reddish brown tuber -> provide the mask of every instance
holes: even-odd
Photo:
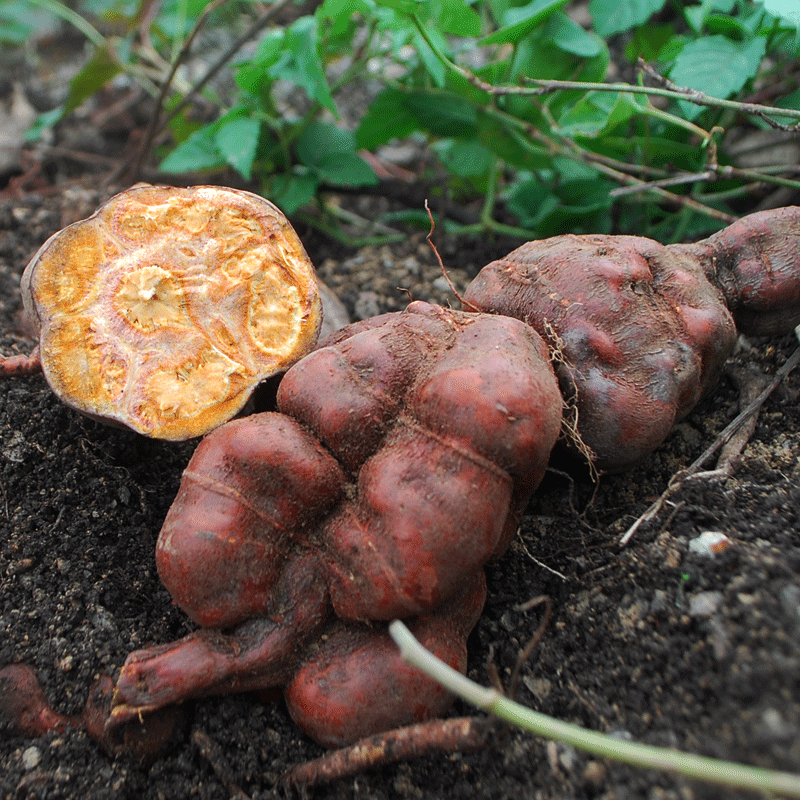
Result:
[[[382,622],[404,616],[433,651],[462,671],[466,662],[466,637],[479,616],[485,593],[482,564],[508,547],[518,517],[543,474],[560,426],[561,400],[544,343],[529,326],[509,318],[454,312],[415,302],[407,310],[348,327],[287,372],[278,390],[279,413],[260,414],[227,424],[204,438],[187,468],[178,495],[166,519],[156,548],[159,573],[176,602],[205,629],[179,642],[131,654],[118,681],[112,726],[151,710],[204,694],[284,686],[291,714],[318,742],[339,746],[388,728],[438,715],[450,701],[447,694],[403,663]]]
[[[529,243],[485,267],[467,289],[464,302],[474,309],[522,318],[546,338],[557,353],[557,370],[563,394],[577,411],[577,432],[601,469],[615,471],[629,468],[651,453],[706,392],[716,384],[737,337],[737,327],[750,334],[789,332],[800,320],[800,209],[788,208],[751,215],[698,244],[665,246],[637,236],[567,235]]]

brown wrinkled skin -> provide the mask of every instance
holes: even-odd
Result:
[[[561,400],[544,343],[527,325],[509,318],[455,312],[415,302],[407,310],[343,329],[286,374],[277,393],[280,413],[259,414],[221,426],[202,441],[185,471],[180,491],[164,523],[157,547],[158,573],[178,605],[205,629],[178,642],[131,654],[119,677],[111,727],[172,703],[212,693],[287,687],[290,710],[300,725],[322,744],[341,745],[376,732],[440,714],[449,701],[446,693],[401,662],[383,623],[405,617],[434,652],[463,671],[466,637],[479,616],[485,594],[482,564],[507,548],[521,512],[542,477],[561,426]]]
[[[708,277],[722,288],[738,329],[747,335],[779,335],[788,333],[800,323],[800,207],[786,207],[755,213],[743,218],[705,240],[694,245],[688,245],[684,248],[700,261]]]
[[[328,747],[340,747],[370,735],[441,715],[452,703],[452,696],[436,682],[421,675],[417,669],[405,663],[385,627],[347,624],[339,622],[332,626],[325,637],[316,640],[310,649],[305,661],[286,688],[285,696],[289,712],[297,724],[316,741]],[[411,631],[424,646],[455,669],[463,673],[467,663],[466,641],[482,610],[486,594],[483,573],[479,572],[465,590],[435,612],[415,619]]]
[[[569,235],[525,244],[504,258],[485,267],[467,289],[464,300],[479,309],[524,319],[559,350],[565,362],[557,367],[563,393],[577,406],[579,433],[603,470],[621,470],[634,465],[657,447],[673,427],[717,381],[736,340],[736,329],[721,292],[710,284],[697,261],[685,254],[640,237],[578,236]]]
[[[629,236],[567,235],[525,244],[506,257],[486,266],[467,289],[464,300],[473,309],[512,316],[526,321],[559,350],[564,361],[557,369],[562,390],[577,409],[577,429],[584,444],[593,452],[598,469],[617,472],[634,466],[660,445],[672,429],[717,382],[739,332],[758,335],[789,333],[800,321],[800,209],[792,207],[751,214],[697,244],[663,246],[649,239]]]

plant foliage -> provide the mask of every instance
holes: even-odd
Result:
[[[170,120],[172,144],[159,152],[161,170],[168,172],[234,170],[290,213],[325,203],[326,192],[374,186],[378,181],[372,166],[386,144],[409,141],[422,153],[417,177],[433,199],[442,194],[474,209],[476,227],[543,236],[565,231],[630,231],[668,239],[706,232],[756,204],[769,186],[797,191],[795,164],[767,163],[755,168],[737,158],[728,143],[770,125],[791,130],[800,118],[800,20],[796,0],[590,0],[590,22],[577,17],[568,0],[323,0],[310,14],[295,13],[291,23],[267,27],[248,50],[241,49],[229,67],[237,89],[227,97],[205,94],[219,106],[217,119],[198,126],[185,109]],[[138,43],[136,23],[144,0],[84,0],[74,12],[56,0],[12,0],[0,8],[0,39],[13,43],[23,41],[40,19],[34,11],[42,8],[81,28],[94,45],[94,54],[73,81],[61,113],[68,113],[114,76],[125,72],[155,95],[159,80]],[[149,35],[165,62],[174,62],[186,35],[208,4],[199,0],[163,0]],[[268,6],[262,3],[222,3],[209,25],[249,19]],[[785,117],[752,113],[742,102],[788,110]],[[112,17],[123,34],[95,36],[102,21]],[[353,103],[343,99],[356,90],[368,98],[353,120]],[[187,88],[174,85],[166,108],[176,105]],[[609,87],[611,73],[625,79]],[[637,65],[640,58],[649,66],[645,75]],[[643,92],[644,84],[661,92]]]

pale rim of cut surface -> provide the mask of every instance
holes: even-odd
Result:
[[[246,191],[210,186],[182,188],[140,185],[112,197],[91,216],[53,235],[40,249],[23,273],[22,292],[27,314],[39,328],[42,368],[53,391],[67,404],[88,415],[158,438],[177,440],[200,436],[238,413],[260,381],[292,365],[315,345],[323,315],[314,268],[290,223],[272,203]]]

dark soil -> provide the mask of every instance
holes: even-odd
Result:
[[[494,669],[506,684],[520,653],[542,620],[541,607],[521,612],[518,605],[543,593],[552,601],[553,615],[542,640],[522,669],[517,699],[555,717],[646,742],[777,769],[800,772],[800,374],[794,373],[768,400],[736,474],[728,480],[690,482],[672,496],[670,505],[623,550],[617,545],[622,532],[711,441],[738,411],[736,390],[727,381],[682,424],[659,451],[634,473],[603,478],[595,489],[585,476],[549,475],[532,503],[510,552],[488,569],[490,599],[470,642],[469,675],[486,685]],[[154,564],[154,542],[195,443],[166,444],[100,425],[69,410],[52,395],[41,376],[0,381],[0,667],[20,661],[33,666],[56,710],[67,715],[80,713],[94,681],[102,674],[115,675],[130,651],[180,637],[191,628],[159,583]],[[263,704],[248,695],[194,702],[169,749],[144,766],[130,755],[109,756],[79,728],[30,740],[11,736],[0,737],[0,795],[4,798],[267,798],[279,795],[278,780],[288,767],[320,755],[321,749],[296,729],[280,701]],[[476,754],[434,755],[370,771],[309,792],[312,797],[389,799],[434,798],[699,798],[747,796],[670,776],[598,761],[569,748],[499,727],[489,746]],[[412,234],[402,245],[351,252],[300,229],[312,259],[355,318],[403,307],[409,297],[455,303],[423,238]],[[52,232],[92,211],[103,198],[96,175],[74,183],[53,175],[39,192],[7,190],[0,200],[0,346],[4,354],[29,351],[18,293],[18,277],[31,255]],[[507,243],[442,241],[441,249],[459,287],[490,259],[509,249]],[[758,341],[737,357],[773,374],[798,344],[792,336],[778,341]],[[694,553],[690,544],[706,531],[720,531],[731,539],[729,548],[711,555]],[[453,714],[474,713],[456,702]]]

